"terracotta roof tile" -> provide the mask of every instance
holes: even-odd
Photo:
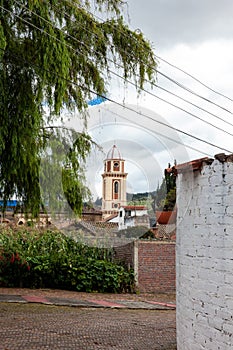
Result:
[[[141,205],[130,205],[126,206],[122,206],[124,209],[129,210],[145,210],[149,209],[145,206]]]
[[[223,153],[218,153],[220,154],[216,154],[213,158],[205,157],[187,162],[185,163],[179,164],[169,168],[165,169],[165,174],[168,173],[173,173],[178,174],[176,173],[181,173],[199,170],[202,168],[203,164],[212,164],[212,163],[214,160],[214,158],[223,163],[224,162],[233,162],[233,154],[227,155],[226,155]]]
[[[204,162],[205,163],[212,163],[213,161],[213,159],[207,157],[203,157],[205,158],[202,158],[194,160],[173,166],[173,167],[165,169],[165,174],[168,173],[174,173],[174,174],[187,172],[199,170],[202,168]]]

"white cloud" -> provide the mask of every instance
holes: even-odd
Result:
[[[206,154],[212,156],[221,152],[221,147],[231,151],[232,136],[225,133],[182,111],[163,102],[158,98],[162,98],[181,107],[191,113],[233,134],[233,126],[227,124],[211,115],[164,92],[158,88],[151,89],[150,84],[144,87],[150,93],[143,91],[139,97],[131,85],[124,85],[123,81],[113,77],[109,87],[109,96],[118,103],[125,103],[127,107],[136,109],[138,114],[117,105],[106,102],[98,106],[90,108],[90,117],[88,121],[88,129],[98,143],[103,146],[105,153],[116,142],[126,160],[129,171],[129,187],[135,192],[144,192],[155,183],[155,189],[162,176],[164,168],[175,159],[180,163],[203,157]],[[175,0],[147,0],[143,6],[141,0],[129,0],[129,15],[131,19],[131,28],[140,28],[149,40],[155,47],[155,53],[175,65],[188,72],[213,89],[231,97],[232,93],[232,84],[231,77],[233,69],[233,33],[232,18],[233,2],[229,0],[218,1],[214,0],[197,1]],[[166,64],[161,60],[158,67],[160,71],[207,99],[219,104],[233,112],[233,102],[221,97],[200,84],[187,75]],[[158,74],[158,81],[159,85],[203,108],[232,124],[232,115],[226,111],[180,88]],[[94,156],[88,169],[88,175],[93,186],[101,193],[101,174],[104,155]],[[220,149],[213,147],[158,123],[154,120],[163,121],[173,127],[217,145]],[[197,151],[190,149],[186,145],[199,150]]]
[[[128,185],[132,192],[146,192],[155,190],[158,183],[162,180],[164,169],[168,163],[173,163],[174,159],[178,159],[182,161],[187,161],[189,156],[186,148],[182,145],[182,141],[174,130],[168,129],[163,125],[155,123],[154,119],[163,123],[167,123],[163,118],[152,111],[140,106],[140,108],[136,105],[127,105],[124,107],[117,106],[113,104],[106,103],[96,107],[92,107],[89,112],[89,132],[94,140],[104,149],[97,157],[96,150],[87,163],[87,178],[95,196],[101,196],[101,181],[102,183],[101,173],[103,170],[103,161],[109,149],[116,144],[126,162],[126,170],[128,173]],[[138,114],[133,112],[134,109]]]

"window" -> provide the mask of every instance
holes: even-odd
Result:
[[[119,171],[120,167],[119,169],[119,162],[114,161],[116,162],[113,163],[113,167],[114,171]]]
[[[114,184],[114,192],[115,194],[118,193],[119,189],[119,185],[118,181],[115,181]]]

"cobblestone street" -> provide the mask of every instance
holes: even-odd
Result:
[[[101,350],[113,349],[126,350],[176,350],[175,310],[118,309],[106,308],[91,308],[69,307],[28,303],[6,303],[2,302],[0,306],[0,350],[24,350],[61,349],[66,350],[70,349]]]

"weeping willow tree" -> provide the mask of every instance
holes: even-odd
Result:
[[[45,211],[49,211],[51,215],[55,218],[61,214],[65,214],[69,216],[73,214],[79,215],[82,209],[83,200],[87,201],[91,199],[91,192],[85,184],[85,160],[91,149],[93,142],[90,137],[90,136],[84,133],[79,133],[71,129],[70,130],[64,129],[61,133],[59,129],[51,133],[45,148],[41,154],[40,167],[40,192],[42,200],[42,207]]]
[[[39,182],[40,165],[42,152],[51,133],[47,132],[46,126],[54,122],[60,116],[63,108],[69,111],[76,108],[81,112],[87,107],[87,102],[93,91],[100,96],[106,94],[112,67],[120,66],[121,73],[124,79],[132,79],[139,91],[146,79],[151,81],[156,64],[150,44],[140,32],[130,30],[123,20],[122,12],[123,0],[95,0],[95,9],[100,13],[108,14],[105,20],[101,20],[94,16],[91,11],[93,4],[87,0],[0,0],[0,191],[0,195],[5,201],[15,195],[23,201],[25,209],[37,215],[41,202],[41,196]],[[83,161],[90,150],[91,139],[85,133],[79,137],[79,147],[74,147],[69,154],[73,160],[75,152],[83,152]],[[82,189],[84,178],[80,177],[74,187],[79,195],[78,204],[82,201]],[[64,176],[66,183],[73,183],[67,172]],[[45,103],[50,112],[49,116],[45,116],[44,107]],[[77,164],[75,170],[72,174],[78,173]],[[71,191],[66,187],[67,195]],[[78,205],[78,212],[82,206]]]

